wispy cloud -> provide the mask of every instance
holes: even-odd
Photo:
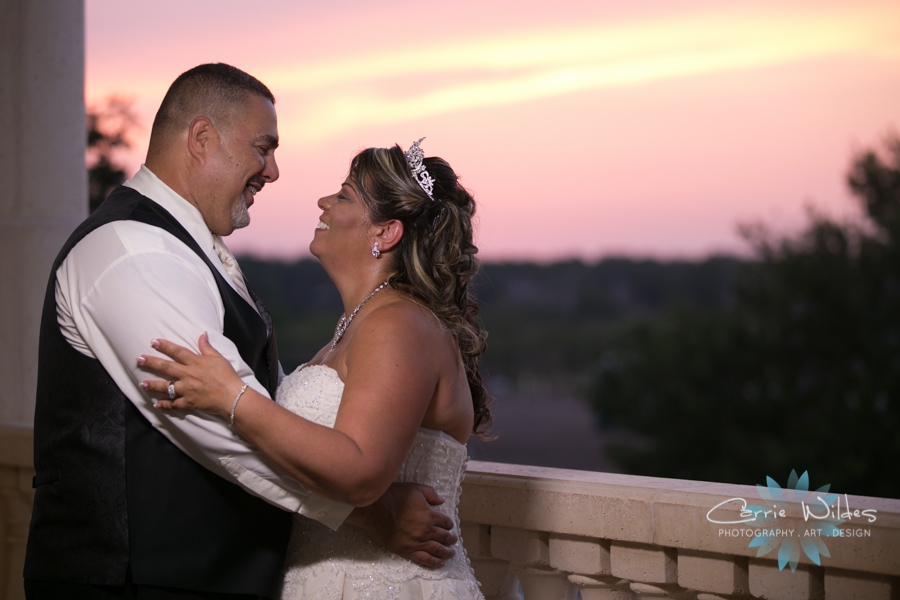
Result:
[[[290,113],[281,127],[301,129],[306,140],[317,140],[365,125],[394,123],[457,111],[518,103],[588,90],[647,83],[706,74],[789,63],[812,58],[856,56],[900,60],[900,5],[888,5],[829,8],[812,5],[804,11],[780,12],[776,10],[706,12],[674,19],[641,21],[624,24],[600,24],[550,32],[525,33],[398,50],[294,66],[264,73],[263,79],[282,94],[301,94],[306,108],[303,114]]]

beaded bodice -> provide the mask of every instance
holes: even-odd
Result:
[[[358,597],[386,598],[384,590],[415,579],[439,580],[444,579],[470,580],[472,597],[481,597],[471,572],[461,541],[454,546],[456,554],[442,569],[427,569],[377,547],[360,529],[347,525],[333,531],[315,521],[296,516],[287,558],[283,598],[300,597],[293,591],[311,577],[318,578],[328,572],[339,572],[353,580],[353,588],[359,593]],[[466,447],[442,432],[421,428],[397,476],[397,481],[421,483],[433,487],[446,502],[436,508],[454,520],[455,532],[459,532],[458,504],[461,482],[467,460]],[[301,367],[283,380],[276,397],[279,404],[311,421],[330,427],[334,425],[344,386],[336,371],[324,364]],[[342,597],[336,588],[332,593],[321,593],[322,598]]]

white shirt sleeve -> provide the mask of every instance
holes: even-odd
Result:
[[[353,508],[312,493],[292,479],[217,417],[197,412],[163,412],[153,408],[153,401],[139,386],[141,380],[157,378],[153,374],[138,368],[136,357],[155,352],[149,344],[153,338],[163,338],[197,351],[197,339],[207,331],[211,345],[227,358],[245,383],[261,394],[269,396],[230,340],[223,335],[224,310],[215,281],[208,267],[191,250],[160,229],[131,221],[107,224],[91,233],[72,250],[57,272],[57,294],[59,319],[64,335],[76,349],[98,359],[122,391],[153,425],[196,462],[282,509],[303,514],[336,530]],[[97,256],[118,256],[112,262],[91,258]]]

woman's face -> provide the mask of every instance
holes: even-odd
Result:
[[[337,193],[321,198],[317,204],[323,212],[310,245],[310,252],[322,262],[351,259],[357,260],[365,258],[367,253],[371,253],[371,244],[367,236],[370,225],[365,205],[353,180],[349,176]]]

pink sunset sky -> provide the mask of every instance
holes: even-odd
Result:
[[[282,177],[256,197],[251,226],[228,239],[235,252],[287,258],[305,255],[319,215],[315,200],[337,189],[355,152],[367,146],[407,145],[425,135],[424,152],[447,159],[479,202],[477,242],[485,259],[552,260],[576,257],[591,260],[612,254],[664,258],[696,258],[716,252],[744,253],[747,248],[737,233],[737,224],[761,219],[786,232],[801,226],[808,205],[835,216],[853,216],[854,208],[843,179],[854,152],[880,144],[889,131],[900,132],[900,4],[895,0],[728,2],[708,0],[652,0],[628,2],[601,0],[508,1],[316,0],[296,1],[156,0],[152,3],[87,0],[87,103],[93,105],[112,95],[132,98],[143,125],[127,158],[132,173],[142,161],[154,112],[174,77],[201,62],[228,62],[260,78],[276,94],[281,142],[277,155]]]

